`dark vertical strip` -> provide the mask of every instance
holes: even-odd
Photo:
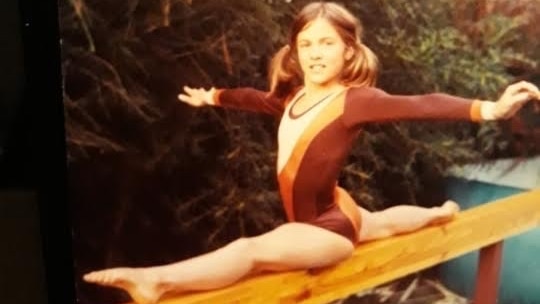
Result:
[[[36,190],[40,213],[41,231],[48,301],[50,304],[75,302],[71,238],[70,231],[70,214],[66,197],[66,160],[63,109],[61,84],[60,45],[58,18],[58,5],[56,1],[38,0],[20,0],[22,14],[24,53],[27,70],[24,104],[26,109],[26,122],[30,129],[30,143],[32,159],[28,160],[32,165],[31,181]]]
[[[24,161],[29,155],[27,145],[28,131],[25,125],[25,114],[22,108],[24,77],[23,48],[21,33],[22,26],[19,13],[17,0],[1,0],[0,5],[0,126],[0,183],[2,188],[24,187],[28,178],[27,173],[28,167]]]

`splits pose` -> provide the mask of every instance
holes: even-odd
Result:
[[[87,282],[124,289],[139,304],[156,303],[164,294],[220,288],[229,285],[250,274],[262,271],[287,271],[331,266],[348,258],[359,243],[413,231],[430,224],[436,224],[451,220],[460,209],[455,202],[448,201],[437,207],[430,208],[402,205],[371,213],[357,205],[348,193],[337,184],[338,175],[355,140],[366,123],[407,120],[460,120],[479,121],[511,118],[528,100],[540,97],[539,89],[527,81],[509,85],[497,102],[468,99],[440,93],[406,96],[389,94],[374,87],[377,73],[377,57],[361,42],[362,29],[358,20],[342,6],[329,2],[315,2],[307,5],[300,11],[292,25],[288,44],[275,54],[270,67],[270,92],[265,92],[249,88],[221,89],[207,89],[185,87],[178,99],[193,106],[215,106],[266,113],[279,118],[277,174],[281,197],[288,222],[262,235],[239,239],[217,250],[179,262],[159,266],[139,268],[113,268],[88,273],[83,278]]]

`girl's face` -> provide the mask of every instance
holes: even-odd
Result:
[[[307,25],[298,35],[296,41],[300,66],[304,75],[304,84],[307,86],[316,86],[329,88],[339,83],[346,56],[349,59],[351,52],[333,26],[326,20],[322,18],[318,18]]]

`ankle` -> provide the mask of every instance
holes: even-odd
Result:
[[[166,293],[179,291],[178,288],[178,283],[177,283],[167,275],[165,274],[154,273],[149,276],[149,281],[156,293],[162,295]]]

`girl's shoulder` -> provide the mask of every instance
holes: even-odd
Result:
[[[350,99],[359,99],[372,98],[376,96],[384,95],[388,94],[386,92],[379,88],[371,86],[356,86],[352,85],[348,87],[347,92],[347,97]]]

